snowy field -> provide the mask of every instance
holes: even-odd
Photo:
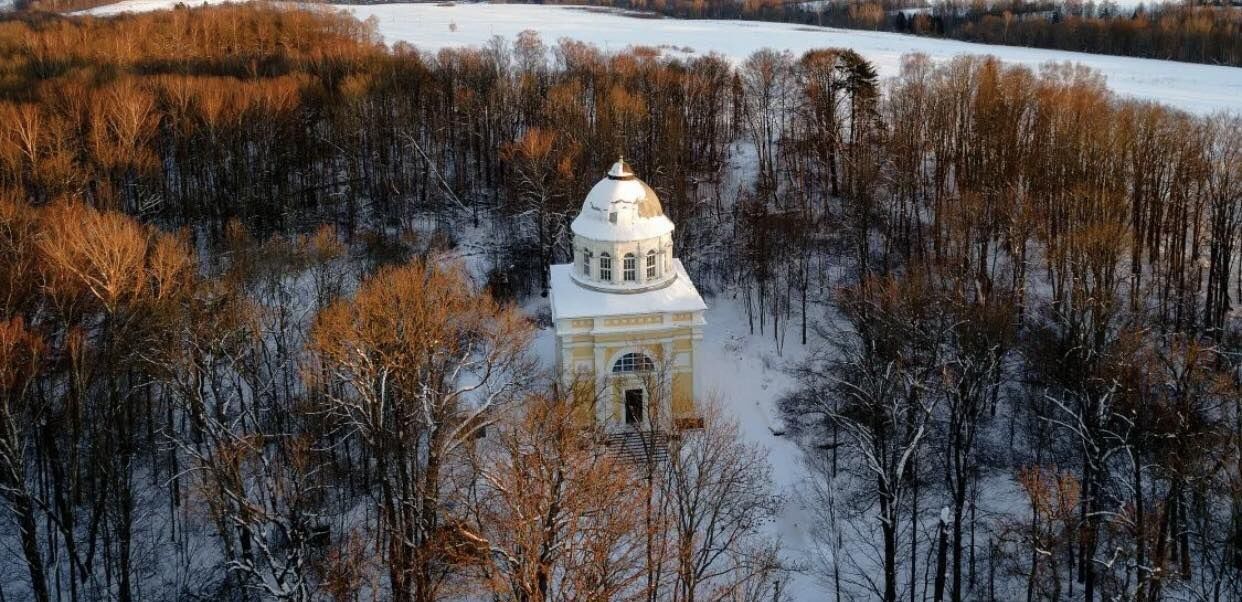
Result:
[[[1047,62],[1076,62],[1101,72],[1114,92],[1124,96],[1161,102],[1201,115],[1223,110],[1242,114],[1242,69],[1236,68],[1029,48],[978,44],[889,33],[746,21],[690,20],[634,18],[615,13],[560,6],[467,4],[440,6],[433,4],[385,4],[344,6],[360,19],[375,17],[386,43],[405,41],[429,51],[458,46],[480,46],[496,35],[512,40],[523,30],[534,29],[549,43],[565,37],[593,43],[607,50],[620,50],[633,45],[660,47],[670,54],[683,56],[716,52],[738,62],[757,50],[766,47],[800,53],[812,48],[835,47],[852,48],[874,63],[883,77],[897,75],[902,55],[920,51],[938,62],[961,54],[985,54],[1036,69]],[[88,11],[97,14],[152,10],[173,6],[176,0],[129,0]]]

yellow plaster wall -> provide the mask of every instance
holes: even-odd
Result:
[[[613,381],[608,386],[609,390],[606,399],[606,411],[608,415],[607,421],[611,423],[615,423],[623,420],[622,386],[621,382]]]
[[[609,327],[626,326],[632,326],[661,324],[663,321],[662,315],[656,314],[654,315],[646,315],[611,318],[604,319],[604,325]]]
[[[672,390],[672,409],[674,417],[683,417],[695,415],[696,411],[694,407],[693,390],[693,375],[687,371],[683,373],[677,373],[673,375]]]
[[[666,330],[626,333],[612,333],[595,335],[594,339],[596,343],[629,343],[658,340],[672,336],[672,337],[689,336],[688,329],[673,329]]]
[[[683,323],[658,330],[639,332],[598,334],[576,334],[558,339],[558,343],[576,343],[580,345],[569,349],[567,368],[585,361],[593,362],[597,350],[602,350],[606,362],[614,361],[618,353],[637,347],[659,364],[671,364],[676,355],[693,353],[693,325],[684,323],[692,320],[692,314],[675,314],[671,319]],[[567,375],[567,379],[578,383],[582,390],[575,390],[573,395],[580,419],[591,422],[598,415],[596,403],[606,403],[606,420],[614,423],[621,421],[623,416],[622,383],[613,379],[605,379],[590,370]],[[693,395],[693,375],[689,369],[678,368],[670,374],[672,400],[666,400],[675,418],[679,419],[697,416]],[[660,314],[621,318],[603,319],[603,323],[614,326],[632,325],[641,326],[664,323]],[[572,325],[585,327],[593,325],[593,320],[574,320]],[[671,338],[671,343],[667,349],[663,342]],[[670,347],[673,357],[666,357]],[[596,395],[596,387],[603,387]]]
[[[583,376],[573,383],[572,400],[575,406],[574,410],[575,418],[585,425],[595,421],[595,410],[597,401],[595,393],[595,384],[593,374],[589,379]]]

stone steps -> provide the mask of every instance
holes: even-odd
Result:
[[[669,435],[663,432],[634,429],[610,433],[606,435],[604,443],[607,448],[618,457],[630,462],[641,464],[653,460],[660,463],[667,461],[669,451],[668,447]]]

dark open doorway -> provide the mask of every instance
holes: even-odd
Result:
[[[625,423],[628,425],[636,425],[641,424],[643,417],[643,401],[644,395],[642,389],[629,389],[625,391]]]

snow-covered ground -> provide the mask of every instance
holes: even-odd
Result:
[[[774,485],[785,501],[774,525],[770,525],[770,532],[779,539],[786,558],[803,565],[812,561],[809,556],[815,546],[808,536],[815,520],[803,503],[808,475],[801,450],[794,440],[774,434],[783,430],[775,402],[792,391],[794,383],[786,368],[805,357],[807,349],[792,339],[797,335],[791,330],[786,334],[790,337],[779,354],[770,332],[750,334],[744,307],[739,300],[718,297],[707,300],[706,325],[700,347],[699,366],[710,367],[710,372],[702,375],[707,399],[713,400],[731,413],[738,423],[743,439],[767,448]],[[786,590],[797,601],[823,600],[824,596],[810,574],[795,574]]]
[[[512,41],[520,31],[531,29],[539,32],[548,44],[565,37],[593,43],[607,50],[619,50],[635,44],[662,48],[669,54],[683,56],[715,52],[739,62],[756,50],[767,47],[799,53],[813,48],[845,47],[854,49],[874,63],[883,77],[897,75],[902,55],[919,51],[940,62],[961,54],[991,54],[1008,63],[1037,68],[1045,63],[1071,61],[1099,71],[1106,77],[1109,87],[1120,95],[1166,103],[1194,113],[1205,114],[1221,110],[1242,113],[1242,69],[1237,68],[1040,49],[979,44],[898,34],[749,21],[695,20],[637,18],[606,11],[561,6],[470,4],[447,5],[423,4],[341,5],[361,19],[376,17],[380,33],[388,43],[405,41],[432,52],[446,47],[482,45],[496,35]],[[128,0],[88,11],[93,14],[153,10],[173,6],[176,0]]]

